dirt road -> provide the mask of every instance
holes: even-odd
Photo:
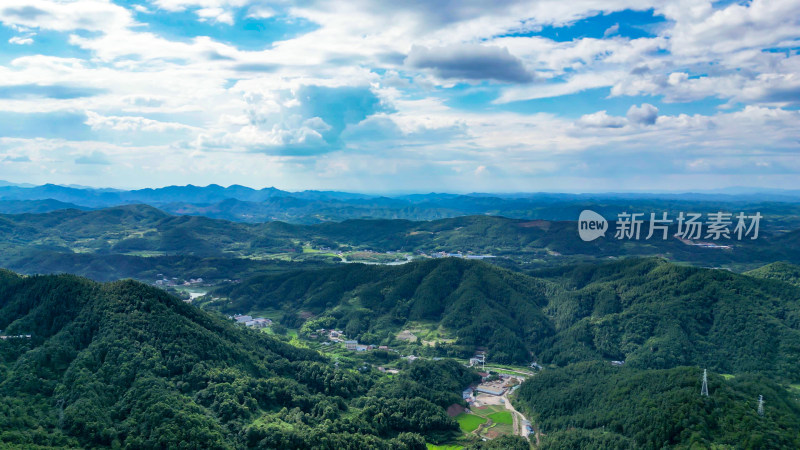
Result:
[[[527,429],[524,425],[524,422],[526,419],[524,415],[515,409],[508,397],[508,391],[503,396],[504,402],[507,409],[511,411],[513,420],[513,433],[527,438],[529,433]]]

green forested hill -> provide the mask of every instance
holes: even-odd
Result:
[[[800,287],[800,266],[783,262],[775,262],[747,272],[746,275],[758,278],[780,280]]]
[[[557,331],[555,335],[537,343],[535,350],[543,360],[561,365],[573,362],[594,359],[627,360],[629,365],[645,368],[667,368],[682,365],[697,365],[725,373],[754,372],[768,373],[797,381],[800,375],[800,288],[787,283],[759,279],[722,270],[712,270],[681,266],[657,259],[632,259],[603,265],[586,265],[537,273],[559,283],[567,289],[551,298],[546,309]]]
[[[5,335],[31,335],[0,340],[0,447],[33,448],[37,447],[220,448],[298,448],[355,449],[370,448],[425,449],[423,435],[430,441],[448,437],[459,428],[443,409],[453,402],[460,402],[459,390],[474,380],[475,374],[452,361],[425,362],[386,381],[375,372],[336,368],[318,353],[291,346],[260,333],[236,327],[232,322],[212,316],[159,290],[131,281],[98,284],[72,275],[23,277],[0,271],[0,327]],[[436,374],[441,383],[432,385],[422,378]],[[410,389],[419,394],[408,397]]]
[[[104,254],[66,253],[47,251],[24,252],[8,263],[8,268],[20,273],[33,274],[69,273],[104,282],[130,278],[152,282],[157,279],[159,274],[167,274],[185,280],[193,278],[203,278],[207,284],[218,284],[227,279],[239,279],[266,273],[277,273],[304,269],[329,267],[327,263],[317,260],[294,262],[277,259],[258,260],[260,259],[186,255],[152,256],[145,257],[121,254]]]
[[[710,372],[708,381],[709,397],[700,396],[702,369],[686,367],[657,370],[642,370],[625,367],[614,367],[606,363],[577,363],[564,368],[547,370],[525,382],[519,390],[518,406],[532,417],[541,429],[542,449],[602,449],[717,448],[789,449],[800,448],[800,405],[795,394],[762,376],[744,375],[728,379]],[[764,396],[764,416],[759,416],[757,411],[758,395]]]
[[[764,226],[758,240],[726,241],[720,243],[733,245],[728,249],[713,249],[685,244],[677,239],[617,240],[612,233],[593,242],[584,242],[578,237],[576,222],[531,221],[492,216],[468,216],[418,222],[403,220],[351,220],[310,225],[298,225],[279,222],[248,224],[195,216],[172,216],[147,205],[128,205],[92,211],[62,210],[41,214],[0,215],[0,264],[9,267],[20,267],[32,251],[55,253],[78,253],[95,255],[122,254],[138,256],[171,255],[191,255],[205,257],[224,257],[304,259],[303,246],[336,250],[403,251],[420,253],[457,252],[498,256],[498,264],[532,267],[611,257],[660,255],[672,260],[707,266],[725,266],[740,270],[780,260],[800,263],[800,231],[786,232],[781,228]],[[315,256],[331,261],[339,261],[335,256],[322,254]],[[62,271],[70,270],[64,263]]]
[[[490,361],[525,363],[534,358],[539,362],[560,365],[589,360],[627,360],[629,365],[642,368],[668,368],[683,365],[700,365],[723,373],[764,372],[798,382],[800,375],[800,288],[787,283],[756,278],[724,271],[680,266],[658,259],[630,259],[612,263],[574,266],[535,272],[533,278],[479,262],[448,258],[393,267],[356,265],[258,277],[219,290],[217,294],[226,298],[216,305],[227,312],[273,309],[283,311],[285,324],[298,327],[306,317],[328,318],[349,335],[369,343],[379,343],[406,327],[409,321],[427,320],[450,331],[467,355],[478,346],[488,347]]]
[[[467,347],[466,356],[470,356],[476,346],[487,346],[495,361],[525,363],[529,361],[529,343],[538,341],[552,334],[552,326],[542,312],[549,289],[554,288],[549,283],[486,264],[453,258],[446,258],[396,266],[376,266],[350,264],[328,269],[256,277],[240,284],[221,288],[215,293],[232,300],[221,305],[223,311],[230,313],[270,308],[285,311],[284,323],[291,326],[299,326],[307,315],[332,318],[330,326],[340,327],[350,337],[370,343],[383,342],[415,321],[432,322],[458,340],[457,345]]]

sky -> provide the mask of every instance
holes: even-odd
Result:
[[[567,192],[708,190],[736,186],[800,189],[800,8],[798,0],[734,1],[674,0],[407,1],[127,0],[0,0],[0,179],[20,183],[51,183],[126,188],[189,184],[236,184],[292,190],[327,189],[363,192]]]

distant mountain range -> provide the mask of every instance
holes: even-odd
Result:
[[[438,193],[386,196],[330,191],[312,191],[290,192],[271,187],[258,190],[239,185],[224,187],[214,184],[203,187],[193,185],[164,187],[155,189],[123,190],[47,184],[39,186],[19,185],[0,181],[0,213],[39,213],[69,208],[92,209],[132,204],[148,204],[173,214],[202,216],[242,222],[282,221],[307,224],[361,218],[384,219],[432,220],[467,215],[484,214],[526,219],[575,220],[582,209],[592,209],[602,214],[613,216],[622,211],[648,212],[690,210],[697,211],[735,210],[762,211],[772,210],[774,215],[800,217],[800,191],[734,189],[730,191],[697,193],[610,193],[596,194],[522,193],[488,194],[484,193],[458,194]]]

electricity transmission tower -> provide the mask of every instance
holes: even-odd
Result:
[[[707,371],[708,370],[704,369],[703,380],[702,378],[701,396],[705,396],[708,397],[709,395],[708,391],[707,376]]]
[[[758,407],[757,411],[760,416],[764,416],[764,408],[763,395],[759,395]]]

